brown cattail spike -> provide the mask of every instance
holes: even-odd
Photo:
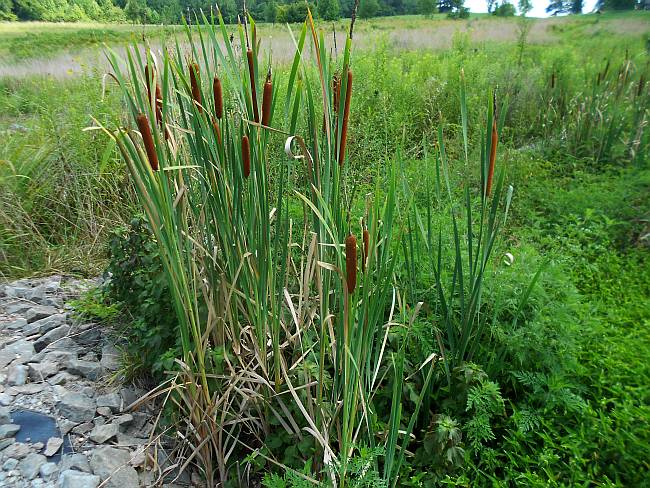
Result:
[[[254,72],[254,61],[253,52],[251,49],[247,49],[247,55],[248,65],[251,88],[251,99],[253,111],[254,119],[256,123],[260,122],[258,105],[257,103],[256,84]]]
[[[362,268],[365,273],[366,268],[367,258],[368,258],[370,241],[370,236],[369,232],[366,227],[365,229],[364,227],[363,234],[363,251]]]
[[[157,171],[159,167],[157,154],[155,148],[149,122],[145,114],[140,113],[136,117],[138,128],[142,136],[149,163],[153,171]]]
[[[190,65],[190,77],[192,97],[197,106],[197,110],[202,114],[202,103],[200,87],[199,68],[195,62]]]
[[[347,290],[349,294],[353,293],[356,287],[357,271],[357,245],[355,235],[350,234],[345,238],[346,260]]]
[[[223,100],[222,87],[220,79],[215,74],[213,82],[213,92],[215,108],[215,116],[220,120],[223,116]]]
[[[242,152],[243,170],[244,178],[248,178],[250,174],[250,148],[249,139],[247,135],[242,136]]]
[[[212,120],[212,124],[215,135],[215,137],[219,146],[221,146],[221,135],[219,126],[217,121],[213,116]]]
[[[339,156],[339,165],[342,166],[345,158],[346,143],[351,99],[353,77],[351,69],[348,68],[347,75],[347,85],[346,90],[342,125],[340,141]]]
[[[272,101],[273,91],[271,75],[271,71],[269,68],[264,86],[263,92],[262,111],[262,126],[270,126]]]
[[[642,95],[645,81],[644,79],[644,75],[642,74],[639,80],[638,84],[637,93],[636,92],[637,97],[640,97]]]
[[[486,189],[486,193],[489,197],[491,191],[495,166],[497,146],[498,144],[498,136],[496,118],[496,111],[495,113],[492,124],[490,153]]]

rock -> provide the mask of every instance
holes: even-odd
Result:
[[[11,386],[21,386],[25,384],[27,380],[28,376],[28,367],[24,365],[14,365],[9,368],[7,378],[7,383]]]
[[[64,304],[62,299],[57,297],[45,297],[41,303],[42,305],[49,306],[55,308],[60,309],[64,307]]]
[[[96,400],[99,407],[108,407],[114,412],[119,412],[121,408],[121,398],[119,394],[114,392],[103,395],[98,396]]]
[[[43,361],[39,363],[28,363],[29,372],[29,376],[32,381],[42,381],[58,373],[59,369],[58,364],[54,362],[48,361]]]
[[[14,330],[23,329],[27,324],[27,320],[21,317],[11,322],[4,327],[9,330]]]
[[[35,353],[33,343],[24,339],[15,342],[12,344],[5,347],[4,349],[0,350],[0,369],[4,368],[11,363],[16,364],[25,364],[31,360]]]
[[[98,407],[96,411],[98,412],[96,413],[104,417],[110,417],[112,414],[112,412],[110,408],[108,407]]]
[[[76,426],[76,423],[66,419],[60,419],[58,422],[58,426],[61,433],[61,435],[65,435],[69,433],[72,429],[72,428]]]
[[[15,442],[15,439],[13,438],[10,438],[6,439],[0,440],[0,451],[2,451],[6,448],[11,445]]]
[[[38,361],[46,360],[47,361],[51,361],[60,364],[65,364],[71,360],[77,359],[77,354],[76,352],[61,350],[54,350],[44,353],[43,351],[34,357],[38,357]]]
[[[95,427],[89,435],[90,440],[96,443],[101,444],[105,443],[110,439],[116,436],[119,432],[119,426],[114,424],[108,424],[106,425],[100,425]]]
[[[72,470],[61,471],[58,482],[60,488],[97,488],[100,482],[100,477],[95,475]]]
[[[59,469],[56,463],[52,462],[48,462],[40,466],[39,472],[41,477],[44,481],[49,482],[55,481],[58,476]]]
[[[34,343],[34,348],[37,353],[41,351],[51,344],[62,339],[68,335],[70,331],[70,327],[68,325],[64,324],[50,331],[38,339]]]
[[[0,396],[0,405],[3,406],[7,406],[11,404],[13,399],[9,394],[5,393],[1,393]]]
[[[31,395],[39,393],[45,389],[45,385],[41,383],[30,383],[20,386],[16,386],[12,387],[17,395],[18,394]]]
[[[73,454],[67,454],[62,456],[60,463],[60,467],[61,471],[70,470],[74,470],[89,473],[91,473],[91,468],[86,455],[79,453]]]
[[[75,341],[84,346],[92,346],[96,344],[100,340],[101,336],[101,332],[100,328],[97,324],[91,323],[79,324],[75,331]]]
[[[48,383],[53,386],[66,384],[68,382],[73,381],[78,379],[78,376],[69,373],[63,370],[47,380]]]
[[[30,292],[30,288],[18,285],[13,286],[11,285],[5,285],[3,289],[4,296],[11,298],[26,298],[29,292]]]
[[[46,457],[50,457],[57,453],[63,444],[63,439],[56,437],[52,437],[48,439],[46,447],[43,453]]]
[[[124,401],[124,409],[128,409],[130,405],[138,400],[147,393],[143,390],[135,389],[131,387],[125,387],[120,390],[120,395]]]
[[[105,344],[102,348],[102,354],[100,364],[104,370],[109,371],[117,371],[120,366],[120,360],[121,354],[114,345],[110,344]]]
[[[0,407],[0,425],[9,424],[11,423],[11,412],[9,408],[4,407]]]
[[[70,373],[79,375],[87,378],[92,381],[96,380],[100,377],[101,373],[101,367],[98,363],[94,362],[73,359],[66,364],[66,368]]]
[[[129,465],[131,457],[129,452],[111,447],[106,446],[97,448],[91,453],[90,464],[95,474],[99,475],[102,481],[109,480],[104,486],[107,488],[137,488],[139,485],[139,479],[137,473],[134,468]]]
[[[31,451],[29,444],[17,442],[11,442],[13,443],[1,453],[6,457],[10,458],[21,459],[28,455]]]
[[[121,426],[129,426],[133,421],[133,416],[130,414],[124,414],[122,415],[117,417],[113,420],[113,424],[114,423]]]
[[[13,470],[17,468],[19,462],[18,460],[13,458],[8,458],[4,463],[2,467],[3,471],[9,471]]]
[[[22,302],[17,302],[7,305],[5,309],[7,313],[12,315],[15,314],[24,314],[34,306],[28,302],[24,302],[20,301]]]
[[[55,314],[36,321],[28,325],[23,328],[23,333],[26,335],[30,335],[35,333],[44,334],[66,323],[67,314]]]
[[[58,404],[58,407],[60,415],[74,422],[84,422],[92,420],[94,416],[96,408],[95,401],[80,393],[70,392],[65,395]]]
[[[133,447],[138,446],[145,445],[149,443],[149,439],[134,437],[125,433],[119,433],[117,437],[117,441],[120,446],[124,446]]]
[[[31,308],[25,312],[24,317],[28,323],[34,322],[58,313],[58,310],[52,307],[38,305]]]
[[[41,466],[47,462],[46,457],[40,454],[32,453],[24,458],[19,464],[18,468],[21,472],[22,476],[30,480],[34,479],[38,476]]]
[[[17,434],[20,429],[20,425],[12,424],[2,424],[4,425],[0,425],[0,439],[3,439],[13,437]]]
[[[82,435],[87,433],[91,431],[94,427],[94,426],[93,422],[85,422],[78,425],[72,429],[72,432],[76,434]]]

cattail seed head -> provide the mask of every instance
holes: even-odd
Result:
[[[241,142],[242,150],[243,172],[245,178],[248,178],[250,174],[250,148],[249,139],[247,135],[242,136],[242,144]]]
[[[216,139],[219,146],[221,146],[222,143],[221,138],[221,134],[219,126],[217,121],[213,116],[212,120],[212,124],[215,136]]]
[[[254,71],[254,60],[253,51],[250,49],[247,50],[247,55],[249,74],[251,89],[251,99],[253,111],[254,119],[256,123],[260,122],[258,105],[257,102],[256,85]]]
[[[355,236],[353,234],[349,234],[345,239],[346,259],[347,290],[349,294],[353,293],[356,287],[357,273],[357,245]]]
[[[364,228],[363,233],[363,251],[362,268],[365,273],[366,267],[366,265],[369,252],[370,239],[370,235],[368,230]]]
[[[262,126],[270,126],[273,90],[271,76],[271,72],[269,68],[264,86],[263,92],[262,111]]]
[[[496,154],[498,142],[498,136],[496,118],[496,114],[493,120],[491,136],[491,145],[490,152],[489,165],[487,177],[486,194],[490,196],[492,185],[496,158]]]
[[[213,82],[213,92],[215,108],[215,116],[220,120],[223,116],[223,98],[222,87],[220,79],[215,74]]]
[[[157,154],[155,148],[149,122],[145,114],[140,113],[136,117],[138,128],[142,136],[147,156],[151,167],[153,171],[157,171],[159,167]]]
[[[636,92],[637,97],[641,96],[643,92],[645,80],[644,77],[644,75],[642,74],[639,80],[638,84],[637,93]]]
[[[190,77],[192,97],[196,104],[199,113],[202,113],[202,103],[200,87],[199,68],[195,62],[189,65],[190,71]]]
[[[347,75],[347,85],[345,97],[343,117],[340,141],[339,156],[339,165],[342,166],[345,158],[346,143],[351,99],[353,75],[351,69],[348,68]]]

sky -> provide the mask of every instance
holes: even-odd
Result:
[[[550,2],[550,0],[532,0],[533,8],[531,12],[528,15],[532,17],[546,17],[549,15],[544,11]],[[487,0],[465,0],[464,5],[469,8],[471,12],[478,13],[482,13],[487,12]],[[596,3],[596,0],[584,0],[584,5],[583,12],[588,13],[592,11]],[[511,2],[517,5],[517,1],[515,0]]]

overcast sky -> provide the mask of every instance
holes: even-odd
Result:
[[[533,17],[545,17],[549,15],[544,11],[550,2],[550,0],[532,0],[533,8],[529,15]],[[479,13],[487,11],[487,4],[486,0],[465,0],[464,5],[469,8],[471,12]],[[596,3],[596,0],[584,0],[584,5],[583,12],[588,13],[592,11]],[[511,2],[517,5],[517,1],[515,0]]]

